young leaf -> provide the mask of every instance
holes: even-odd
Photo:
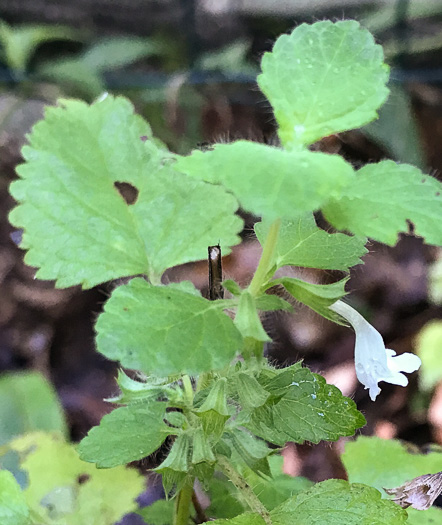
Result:
[[[135,278],[127,285],[118,287],[107,302],[104,311],[100,316],[96,325],[98,351],[110,359],[117,359],[126,368],[141,370],[147,374],[162,376],[181,373],[196,374],[205,371],[222,368],[229,363],[241,346],[241,337],[232,320],[220,310],[216,301],[210,301],[173,287],[160,286],[156,288],[140,278]]]
[[[307,151],[292,152],[262,144],[245,141],[238,141],[233,143],[216,145],[213,150],[205,151],[195,150],[190,156],[178,158],[174,166],[178,170],[190,176],[209,182],[222,185],[235,195],[244,209],[258,216],[263,215],[270,219],[283,218],[295,218],[308,211],[318,210],[332,196],[339,196],[343,187],[351,181],[354,175],[352,167],[339,156]]]
[[[28,251],[25,257],[27,264],[38,268],[37,277],[44,279],[55,279],[59,288],[82,283],[84,288],[119,277],[144,273],[159,278],[166,267],[205,258],[208,245],[219,241],[226,249],[239,241],[237,235],[243,223],[235,214],[238,205],[234,197],[221,188],[188,178],[176,172],[166,161],[172,155],[155,144],[149,126],[138,116],[134,115],[132,105],[124,98],[108,97],[90,106],[76,100],[64,101],[61,107],[47,109],[45,119],[37,124],[29,137],[30,145],[22,148],[26,162],[16,170],[22,179],[11,184],[11,193],[20,204],[11,212],[10,220],[16,226],[24,229],[22,247]],[[210,202],[210,215],[206,204]]]
[[[235,465],[243,464],[250,468],[253,472],[270,477],[270,468],[267,459],[271,451],[265,442],[260,440],[243,430],[232,428],[223,435],[223,440],[229,444],[232,452],[232,460]]]
[[[362,263],[360,258],[367,252],[365,246],[366,239],[347,235],[340,233],[330,234],[317,227],[314,217],[310,212],[297,219],[282,221],[275,254],[275,264],[277,268],[287,265],[325,269],[333,269],[347,271],[349,267]],[[261,244],[265,241],[271,222],[267,220],[255,224],[255,232]]]
[[[344,397],[336,387],[326,384],[324,378],[309,371],[298,363],[286,369],[274,371],[271,379],[266,378],[262,379],[262,385],[272,396],[267,404],[254,410],[243,411],[244,425],[261,438],[277,445],[282,446],[289,441],[300,443],[306,441],[317,443],[322,440],[334,441],[343,436],[353,435],[356,429],[365,425],[365,418],[356,408],[355,403],[350,399]]]
[[[221,378],[216,380],[207,388],[203,391],[200,391],[201,395],[207,395],[201,405],[197,396],[195,399],[195,404],[197,407],[195,411],[201,419],[204,430],[207,435],[211,434],[218,439],[221,435],[224,429],[226,421],[230,418],[230,412],[227,403],[226,382],[226,378]]]
[[[279,137],[285,146],[308,145],[323,137],[342,131],[360,127],[375,119],[377,115],[376,110],[386,101],[388,90],[385,85],[388,79],[388,68],[383,62],[383,51],[381,46],[375,44],[373,36],[355,21],[343,21],[335,23],[324,21],[310,25],[304,24],[299,26],[289,35],[284,35],[278,38],[272,52],[264,55],[262,62],[262,74],[258,76],[258,84],[273,106],[276,119],[279,125]]]
[[[265,294],[258,297],[255,302],[258,310],[267,311],[273,311],[280,310],[287,311],[293,314],[294,308],[290,303],[284,299],[276,295],[269,293],[271,294]]]
[[[151,402],[147,404],[139,404],[118,408],[102,418],[100,425],[92,428],[88,434],[81,442],[78,448],[81,459],[88,462],[96,463],[98,467],[107,468],[125,464],[142,458],[151,454],[160,447],[168,435],[174,434],[174,429],[165,425],[163,419],[165,415],[166,403],[162,402]]]
[[[37,432],[17,438],[11,442],[10,447],[21,455],[21,467],[27,471],[29,483],[23,494],[31,510],[43,518],[36,523],[59,523],[65,525],[80,525],[92,523],[96,525],[108,525],[119,521],[123,516],[136,508],[135,498],[144,490],[145,479],[134,469],[119,467],[104,471],[80,460],[74,446],[65,442],[60,435]]]
[[[335,322],[342,324],[341,318],[328,308],[346,294],[345,285],[349,278],[330,284],[326,284],[322,285],[309,283],[299,279],[287,277],[283,277],[269,282],[268,286],[282,284],[285,288],[295,299],[308,306],[322,316]]]
[[[233,386],[232,390],[238,395],[241,405],[244,409],[256,408],[263,405],[269,397],[270,393],[266,391],[254,377],[246,373],[240,372],[232,377],[232,382]]]
[[[257,307],[255,299],[246,289],[241,295],[239,301],[238,310],[234,322],[243,337],[249,337],[259,341],[271,341],[270,337],[268,336],[263,327],[257,311]]]
[[[132,404],[145,401],[154,400],[162,397],[170,400],[174,403],[182,401],[182,389],[174,385],[169,385],[167,379],[156,378],[151,376],[147,378],[136,380],[128,376],[123,370],[118,370],[117,382],[120,392],[117,396],[111,398],[107,398],[106,401],[121,405]]]
[[[356,173],[356,177],[344,191],[342,197],[326,204],[323,211],[328,221],[339,229],[346,229],[357,235],[363,235],[393,246],[397,242],[398,232],[408,232],[407,219],[414,224],[414,233],[424,238],[428,244],[442,245],[442,184],[434,178],[423,174],[416,167],[387,160],[379,163],[365,166]]]
[[[2,525],[29,525],[30,521],[30,517],[29,508],[26,502],[25,497],[13,475],[8,470],[0,470],[0,518]]]
[[[323,523],[329,525],[400,525],[407,522],[407,513],[401,508],[391,502],[381,499],[381,494],[373,488],[359,483],[351,484],[344,480],[332,479],[318,483],[311,488],[292,497],[271,512],[272,525],[304,525],[308,523]]]

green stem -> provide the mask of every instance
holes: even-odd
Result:
[[[272,525],[271,517],[269,512],[256,495],[250,486],[246,481],[236,470],[230,462],[225,456],[217,456],[217,463],[219,467],[223,472],[226,475],[241,494],[241,496],[253,512],[259,514],[267,525]]]
[[[192,498],[193,490],[193,479],[187,483],[181,490],[177,496],[175,507],[175,513],[174,518],[173,525],[188,525],[190,516],[190,506]]]
[[[262,254],[257,269],[249,286],[248,290],[253,297],[257,297],[263,284],[265,283],[268,273],[272,267],[274,254],[281,224],[281,220],[277,219],[270,227],[266,240],[264,244]]]

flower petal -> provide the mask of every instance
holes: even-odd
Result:
[[[356,333],[355,354],[355,365],[357,378],[369,391],[370,398],[374,401],[380,392],[379,382],[384,381],[405,387],[408,383],[408,379],[402,372],[410,373],[418,369],[421,363],[420,359],[413,354],[407,353],[397,356],[395,351],[386,348],[380,333],[371,325],[354,309],[342,301],[338,301],[329,307],[330,309],[342,316],[352,325]]]

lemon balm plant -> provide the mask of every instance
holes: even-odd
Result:
[[[273,107],[281,144],[280,148],[246,141],[223,144],[185,156],[174,155],[153,137],[150,129],[125,98],[105,96],[90,106],[78,100],[63,100],[35,126],[23,151],[25,161],[17,170],[20,179],[12,184],[11,192],[18,204],[9,217],[13,225],[24,230],[21,247],[26,250],[25,262],[38,269],[37,278],[55,280],[58,288],[81,284],[85,289],[121,277],[134,277],[114,290],[96,324],[97,351],[120,364],[118,406],[79,443],[80,458],[107,469],[149,456],[168,439],[168,452],[158,468],[173,507],[171,521],[175,525],[192,524],[192,496],[196,479],[210,491],[217,482],[235,485],[237,504],[207,517],[229,518],[229,524],[276,525],[311,523],[406,523],[407,512],[381,496],[373,487],[331,479],[302,490],[280,487],[277,507],[264,498],[266,490],[253,490],[252,478],[270,486],[274,451],[288,441],[316,443],[354,434],[366,422],[353,401],[299,363],[284,369],[275,368],[264,358],[263,349],[269,337],[260,323],[259,311],[292,309],[288,302],[266,292],[276,285],[282,285],[290,295],[332,321],[351,324],[356,332],[356,373],[374,401],[381,380],[406,386],[406,375],[419,367],[419,358],[385,349],[381,335],[344,301],[346,279],[327,285],[316,285],[289,277],[275,278],[275,271],[286,265],[347,271],[362,260],[367,237],[392,245],[411,220],[415,233],[431,244],[442,244],[441,183],[414,167],[386,160],[355,171],[342,157],[308,150],[310,145],[325,136],[361,126],[375,119],[377,110],[387,99],[388,68],[383,62],[382,48],[374,43],[371,34],[354,21],[324,22],[301,26],[278,39],[271,53],[264,54],[258,85]],[[244,289],[231,280],[224,283],[233,298],[209,301],[189,282],[163,284],[162,275],[168,267],[205,258],[208,246],[220,243],[225,254],[237,242],[243,225],[236,212],[239,207],[263,219],[254,228],[263,252],[251,283]],[[320,210],[334,228],[347,233],[327,233],[316,225],[313,212]],[[131,185],[135,197],[124,199],[123,184]],[[127,375],[122,369],[137,370],[136,379]]]

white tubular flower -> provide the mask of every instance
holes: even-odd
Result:
[[[355,354],[355,365],[357,378],[369,391],[370,398],[374,401],[381,390],[378,385],[381,380],[396,385],[405,386],[409,383],[403,372],[410,373],[415,371],[422,365],[419,357],[408,352],[398,356],[394,350],[386,349],[381,334],[371,325],[354,309],[342,301],[338,301],[329,307],[348,321],[353,327],[356,333]]]

